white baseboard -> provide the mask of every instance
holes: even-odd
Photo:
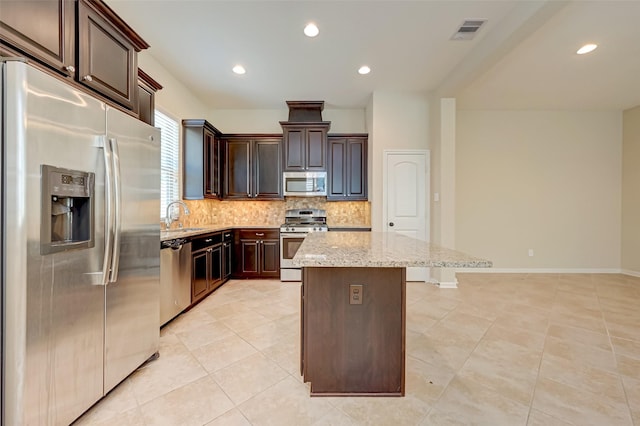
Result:
[[[452,268],[433,268],[431,276],[430,282],[437,284],[441,288],[458,288],[458,281],[456,277],[456,270]]]
[[[631,275],[630,271],[626,272],[620,269],[612,268],[458,268],[455,273],[537,273],[562,273],[585,274],[595,273],[602,274],[624,274]]]
[[[639,271],[635,271],[623,269],[622,271],[621,269],[621,273],[627,275],[636,277],[640,277],[640,273]]]
[[[429,282],[438,286],[441,288],[445,288],[449,289],[454,288],[458,288],[458,282],[456,278],[454,281],[445,281],[447,282],[437,280],[433,278],[429,280]]]
[[[450,276],[440,277],[440,282],[436,274],[426,281],[427,282],[437,285],[441,288],[458,288],[458,281],[454,276],[458,273],[502,273],[525,274],[535,273],[580,274],[622,274],[640,278],[640,272],[636,271],[622,269],[608,268],[537,268],[533,269],[529,268],[456,268],[452,279]]]

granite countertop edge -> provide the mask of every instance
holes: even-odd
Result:
[[[297,267],[350,267],[354,268],[365,267],[395,268],[416,267],[451,268],[490,268],[494,264],[489,260],[476,257],[460,251],[451,249],[396,233],[372,232],[344,232],[340,233],[312,233],[303,242],[293,259],[293,265]]]
[[[201,235],[205,235],[210,233],[228,230],[243,229],[279,229],[280,225],[267,225],[261,224],[239,225],[217,224],[211,224],[207,225],[201,225],[184,228],[188,231],[167,231],[161,230],[160,237],[161,241],[167,241],[182,238],[197,237]]]
[[[361,267],[382,267],[386,268],[419,267],[448,268],[490,268],[494,265],[491,261],[485,260],[453,261],[428,260],[404,261],[372,261],[364,259],[359,260],[335,261],[329,261],[320,258],[314,259],[302,258],[304,259],[293,259],[293,265],[299,267],[352,267],[356,268]]]
[[[196,225],[191,227],[187,227],[188,231],[176,230],[169,231],[161,230],[161,241],[167,241],[182,238],[196,237],[201,235],[205,235],[209,233],[227,230],[244,229],[279,229],[281,225],[279,224],[252,224],[242,225],[220,224],[208,224],[206,225]],[[335,224],[329,224],[329,230],[336,229],[365,229],[369,230],[371,226],[354,224],[343,225]]]

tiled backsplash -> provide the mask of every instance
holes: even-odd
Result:
[[[369,227],[371,218],[370,209],[370,203],[366,201],[340,202],[327,202],[324,197],[288,197],[283,201],[230,201],[208,200],[185,200],[192,214],[186,216],[181,214],[180,219],[184,227],[193,227],[210,224],[253,225],[278,226],[284,222],[285,210],[290,209],[313,208],[325,209],[327,213],[327,220],[330,226],[343,225],[360,225]]]

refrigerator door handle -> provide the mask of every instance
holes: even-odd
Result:
[[[121,185],[122,187],[120,168],[120,160],[119,155],[118,142],[116,138],[110,138],[109,142],[111,146],[113,167],[112,166],[114,193],[114,210],[113,225],[114,235],[111,260],[110,282],[116,282],[118,277],[121,239]]]
[[[113,196],[114,188],[112,176],[113,175],[112,164],[112,151],[110,142],[104,141],[103,145],[103,149],[105,165],[105,241],[103,269],[101,284],[106,285],[108,284],[110,275],[110,270],[112,262],[113,230],[113,219],[114,215]]]

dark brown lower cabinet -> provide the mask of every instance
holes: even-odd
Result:
[[[235,234],[236,259],[235,266],[234,277],[239,278],[278,278],[280,274],[280,253],[279,230],[275,229],[254,229],[250,230],[237,230]]]
[[[191,304],[199,300],[207,294],[208,290],[209,275],[208,271],[209,255],[208,249],[205,249],[192,254],[192,277],[191,300]]]
[[[225,273],[225,267],[227,260],[225,257],[225,244],[228,242],[222,242],[222,233],[218,233],[194,239],[192,242],[192,282],[191,303],[194,304],[223,284],[226,280]],[[230,255],[227,262],[231,262]]]
[[[351,268],[317,267],[303,268],[301,300],[301,373],[305,382],[311,382],[311,396],[405,396],[405,339],[406,319],[405,268]],[[359,304],[352,304],[351,286],[359,286]]]
[[[231,277],[233,264],[233,231],[224,231],[223,234],[223,280],[226,281]]]

